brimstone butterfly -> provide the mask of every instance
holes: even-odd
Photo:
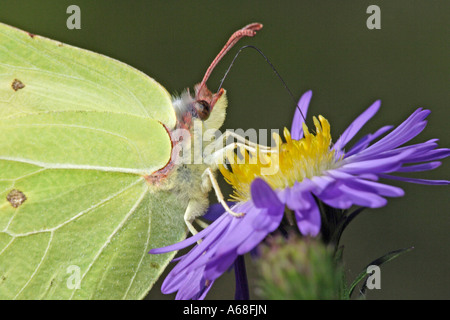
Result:
[[[208,207],[208,197],[215,168],[213,159],[197,164],[178,164],[175,160],[175,145],[190,145],[192,139],[174,141],[173,134],[176,129],[187,129],[191,134],[194,124],[201,124],[203,129],[217,129],[223,124],[227,103],[223,89],[213,95],[204,85],[217,61],[242,37],[254,35],[263,25],[251,24],[234,33],[207,71],[202,82],[196,86],[194,97],[187,92],[173,99],[164,87],[148,76],[116,60],[25,32],[0,23],[0,299],[143,299],[174,254],[148,255],[149,249],[174,243],[186,237],[186,223],[194,233],[191,221]]]

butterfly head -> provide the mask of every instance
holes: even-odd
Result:
[[[213,94],[205,85],[202,87],[200,83],[195,86],[195,102],[194,106],[197,113],[198,118],[204,121],[208,119],[215,105],[225,91],[222,87],[217,93]]]
[[[178,97],[173,97],[173,104],[177,117],[177,128],[191,129],[194,121],[201,121],[205,123],[206,127],[213,127],[218,129],[223,123],[225,119],[225,114],[227,102],[225,90],[222,87],[218,92],[213,94],[205,85],[199,90],[199,84],[197,84],[194,89],[196,94],[191,95],[188,89]]]
[[[193,98],[188,91],[179,98],[174,99],[173,104],[177,113],[178,123],[178,127],[190,128],[195,118],[204,121],[209,121],[210,123],[214,123],[214,127],[217,127],[218,123],[218,119],[209,119],[211,115],[219,114],[215,118],[224,116],[226,105],[226,99],[224,96],[225,91],[222,87],[214,94],[208,89],[206,83],[215,67],[227,52],[243,37],[252,37],[262,28],[262,24],[258,23],[252,23],[234,32],[225,45],[210,65],[207,70],[201,82],[194,86],[194,90],[195,92]],[[219,111],[212,112],[217,103]],[[218,103],[220,99],[224,103]],[[224,122],[220,119],[221,124]]]
[[[224,89],[220,88],[217,93],[214,94],[207,88],[206,83],[214,68],[227,52],[243,37],[252,37],[257,33],[255,32],[262,28],[262,24],[258,23],[252,23],[233,33],[225,45],[213,61],[207,70],[201,82],[195,86],[195,107],[198,117],[202,120],[206,120],[217,102],[224,93]]]

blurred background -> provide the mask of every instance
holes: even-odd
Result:
[[[414,143],[438,137],[442,147],[450,147],[448,123],[450,112],[449,103],[450,67],[449,26],[450,2],[445,0],[421,1],[276,1],[133,1],[31,0],[23,1],[1,0],[0,5],[0,21],[28,31],[112,57],[133,66],[157,80],[171,92],[176,93],[199,82],[210,63],[232,33],[250,22],[260,22],[265,25],[255,38],[245,39],[224,58],[211,76],[208,85],[212,91],[216,89],[234,55],[242,45],[251,44],[261,49],[277,69],[297,99],[307,90],[314,90],[308,120],[312,125],[311,116],[321,114],[330,121],[335,141],[351,121],[377,99],[382,99],[382,109],[362,130],[363,134],[371,132],[386,124],[398,125],[419,106],[431,109],[428,126]],[[385,208],[367,211],[352,222],[343,237],[345,265],[350,281],[372,260],[392,250],[414,246],[413,251],[381,267],[381,289],[368,291],[368,299],[450,299],[450,293],[450,227],[448,187],[397,184],[407,192],[403,198],[391,199]],[[264,59],[252,50],[246,50],[239,57],[224,83],[229,99],[228,113],[224,129],[282,129],[290,126],[295,107],[289,95]],[[234,276],[232,272],[217,280],[208,299],[234,299]],[[69,30],[66,26],[67,6],[77,4],[81,10],[81,30]],[[369,30],[366,25],[368,5],[377,4],[381,10],[381,30]],[[450,179],[448,160],[442,167],[417,177],[436,179]],[[160,280],[147,297],[153,299],[173,299],[173,295],[161,295]],[[253,298],[255,279],[251,259],[247,260]],[[223,184],[224,191],[229,192],[229,188]]]

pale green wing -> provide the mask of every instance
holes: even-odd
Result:
[[[37,36],[33,36],[0,23],[0,299],[135,299],[144,297],[173,255],[148,255],[149,250],[179,241],[186,234],[182,216],[187,204],[181,203],[170,192],[150,192],[144,176],[163,167],[170,159],[171,141],[164,125],[170,129],[176,121],[170,98],[166,90],[153,80],[133,68],[109,58]]]
[[[169,128],[173,128],[176,120],[169,93],[156,81],[137,70],[123,63],[105,56],[24,32],[20,30],[0,23],[0,117],[4,118],[26,113],[34,113],[46,111],[102,111],[128,114],[151,118],[162,122]]]

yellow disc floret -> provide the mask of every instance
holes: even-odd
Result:
[[[248,153],[246,150],[239,149],[244,158],[238,158],[236,154],[227,158],[230,163],[229,169],[222,165],[219,168],[226,181],[234,187],[234,193],[231,198],[236,201],[247,201],[250,197],[250,186],[253,180],[258,177],[263,179],[274,189],[281,189],[293,186],[295,182],[300,182],[304,179],[319,175],[324,171],[331,169],[336,167],[335,151],[331,149],[331,139],[329,122],[320,115],[318,120],[315,116],[313,119],[316,130],[315,134],[310,133],[306,125],[303,124],[304,137],[299,140],[293,140],[288,129],[284,128],[284,137],[286,142],[283,142],[281,138],[277,133],[273,134],[276,146],[271,152],[264,152],[260,150]]]

